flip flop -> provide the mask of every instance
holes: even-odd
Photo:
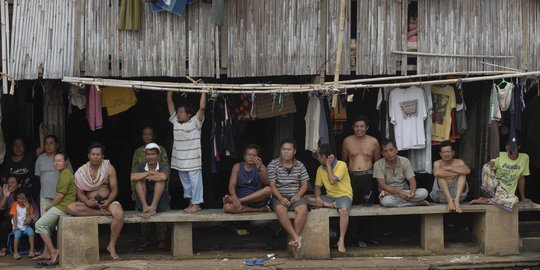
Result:
[[[43,268],[49,263],[45,262],[37,262],[34,266],[34,268]]]
[[[257,260],[248,260],[244,261],[244,264],[247,266],[253,266],[255,265],[255,261]]]
[[[44,267],[44,268],[49,269],[56,268],[58,265],[59,264],[57,260],[56,262],[50,263],[52,262],[47,262]]]

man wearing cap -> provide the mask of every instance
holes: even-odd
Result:
[[[115,249],[116,242],[119,236],[123,226],[124,213],[121,204],[115,200],[118,192],[117,178],[115,168],[111,165],[109,160],[104,159],[105,147],[99,143],[92,143],[88,149],[88,155],[89,161],[78,169],[75,174],[75,183],[77,187],[77,197],[79,201],[72,203],[67,206],[67,213],[73,216],[99,216],[101,215],[112,216],[110,240],[107,248],[113,260],[119,259]]]
[[[486,193],[486,197],[481,197],[470,202],[470,204],[492,204],[507,210],[512,211],[513,207],[519,200],[515,195],[516,189],[518,189],[521,201],[531,201],[525,197],[525,176],[530,175],[529,168],[529,156],[524,153],[519,153],[519,142],[515,139],[512,141],[508,141],[505,146],[506,152],[501,152],[498,157],[492,160],[482,168],[482,183],[481,188]]]
[[[154,143],[150,143],[145,146],[145,151],[146,163],[139,164],[135,170],[131,174],[131,181],[135,182],[136,194],[136,206],[138,210],[144,212],[140,215],[144,218],[149,218],[158,212],[162,212],[168,209],[169,205],[169,196],[167,188],[167,181],[170,171],[168,165],[159,161],[160,147]]]

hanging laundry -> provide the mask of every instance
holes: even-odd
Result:
[[[319,127],[320,129],[321,106],[321,102],[319,98],[314,94],[312,94],[309,99],[306,112],[305,119],[306,128],[305,137],[305,149],[315,153],[318,148],[317,142],[318,143],[320,136]]]
[[[505,82],[504,88],[500,88],[500,84],[495,86],[497,89],[500,107],[501,111],[507,111],[510,106],[513,90],[515,85],[509,82]]]
[[[141,7],[141,0],[121,0],[120,8],[120,12],[118,22],[118,30],[129,30],[136,31],[140,29]]]
[[[511,100],[509,110],[508,108],[509,127],[509,131],[510,139],[512,142],[516,142],[521,138],[517,138],[521,131],[522,119],[522,113],[525,108],[523,107],[522,96],[524,85],[521,85],[518,89],[514,89]]]
[[[94,131],[103,128],[103,121],[101,107],[102,109],[101,102],[101,98],[99,88],[96,86],[91,85],[88,90],[87,99],[88,97],[87,106],[87,110],[86,112],[87,120],[89,124],[90,130]]]
[[[133,106],[137,103],[137,99],[135,94],[133,90],[129,88],[111,87],[105,87],[101,89],[101,103],[103,107],[106,107],[108,116],[116,115],[127,110]]]
[[[326,98],[324,98],[320,97],[320,108],[319,129],[319,143],[320,145],[325,144],[329,144],[330,140],[329,135],[331,133],[330,131],[327,116],[325,108],[325,105],[328,105],[328,102]],[[331,97],[334,99],[337,97]],[[317,151],[312,151],[315,152]]]
[[[320,139],[321,143],[325,142],[329,144],[332,148],[333,149],[337,149],[335,142],[335,139],[334,134],[331,129],[331,119],[330,114],[331,116],[329,97],[325,96],[326,97],[321,97],[321,103],[322,107],[321,114],[324,117],[326,124],[321,123],[320,129],[324,128],[327,132],[327,137],[322,135]],[[322,121],[323,117],[321,117]]]
[[[468,128],[467,124],[466,109],[465,99],[463,97],[463,90],[461,87],[461,82],[456,88],[455,94],[456,96],[456,101],[455,124],[455,130],[458,136],[466,132]]]
[[[296,113],[296,107],[294,101],[294,96],[291,94],[279,94],[265,94],[257,95],[254,106],[255,106],[252,114],[252,118],[262,119],[285,115],[291,113]]]
[[[181,16],[184,12],[187,4],[191,4],[195,2],[197,0],[156,0],[155,2],[151,3],[151,9],[154,13],[162,11],[167,11],[179,16]]]
[[[426,103],[423,90],[417,87],[411,87],[407,89],[398,88],[391,90],[389,98],[390,103],[389,110],[390,121],[394,126],[395,139],[398,150],[419,149],[425,147],[426,140],[425,135],[424,121],[427,116],[426,107]]]
[[[410,161],[412,167],[415,172],[420,173],[432,173],[432,147],[431,143],[427,142],[425,148],[421,149],[411,149],[408,153],[408,157]],[[431,95],[431,86],[427,86],[423,88],[424,92],[424,96],[426,103],[426,112],[427,116],[424,121],[425,133],[425,138],[431,138],[432,123],[432,119],[433,107]]]
[[[229,112],[230,115],[238,118],[251,110],[252,106],[251,97],[245,94],[240,94],[242,95],[234,95],[227,97],[228,106]]]
[[[379,110],[379,119],[380,119],[379,123],[379,128],[381,135],[381,139],[384,138],[390,138],[390,128],[389,130],[390,124],[388,114],[388,109],[389,101],[388,103],[389,97],[390,89],[387,88],[385,89],[380,88],[378,92],[377,102],[376,109]]]
[[[490,97],[490,108],[489,117],[490,121],[500,121],[502,117],[502,115],[500,107],[498,93],[496,84],[493,84]]]
[[[86,107],[87,99],[87,95],[86,97],[87,92],[85,89],[77,87],[78,86],[71,85],[69,89],[69,92],[68,97],[70,101],[71,104],[81,110],[85,109]]]
[[[211,19],[211,23],[221,28],[224,24],[224,0],[213,0],[212,2]]]
[[[4,138],[3,131],[1,125],[0,126],[0,164],[3,164],[6,152],[6,146]]]
[[[432,117],[432,141],[439,142],[450,139],[450,135],[452,122],[452,109],[456,109],[456,101],[454,89],[452,86],[448,85],[443,87],[437,86],[433,86],[432,89],[433,114]]]

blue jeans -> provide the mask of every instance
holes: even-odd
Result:
[[[31,226],[27,226],[24,230],[18,229],[13,231],[14,237],[16,239],[22,238],[20,237],[23,235],[25,235],[29,237],[34,236],[34,231]]]
[[[191,199],[192,204],[200,204],[204,203],[203,194],[202,169],[190,171],[179,171],[179,175],[184,191],[184,198]]]

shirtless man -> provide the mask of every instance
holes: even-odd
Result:
[[[354,135],[347,136],[344,141],[342,147],[342,153],[341,157],[343,161],[347,163],[353,191],[353,205],[361,204],[365,196],[369,197],[375,185],[375,181],[372,176],[373,172],[372,168],[375,161],[379,160],[381,157],[380,147],[377,139],[366,134],[369,127],[367,118],[363,116],[360,116],[355,119],[353,126]]]
[[[433,168],[433,173],[435,177],[433,188],[430,194],[431,199],[436,202],[443,203],[447,203],[449,211],[454,212],[461,213],[460,201],[463,201],[467,197],[468,187],[466,180],[466,176],[470,173],[470,168],[460,159],[454,159],[455,152],[452,144],[449,140],[441,142],[440,147],[440,152],[441,160],[434,161]]]
[[[68,215],[77,216],[98,216],[103,215],[108,216],[112,216],[110,240],[107,248],[113,260],[118,260],[119,256],[116,252],[115,246],[123,226],[124,213],[121,205],[116,199],[118,192],[117,178],[115,168],[111,165],[109,160],[104,160],[105,147],[99,143],[92,143],[88,149],[88,155],[89,161],[78,169],[75,174],[75,184],[78,186],[77,197],[79,201],[69,204],[67,208]]]
[[[358,116],[353,123],[353,128],[354,134],[349,136],[343,141],[341,158],[348,166],[353,196],[353,205],[357,205],[361,204],[363,200],[368,201],[372,198],[376,198],[377,190],[373,191],[376,186],[373,176],[373,166],[374,162],[381,158],[381,153],[379,144],[377,139],[367,134],[369,127],[368,119],[364,116]],[[351,220],[349,228],[357,228],[349,231],[354,235],[350,239],[359,238],[354,234],[365,234],[360,239],[366,239],[365,232],[370,228],[368,219]],[[368,245],[363,241],[357,241],[358,247],[365,247]]]

